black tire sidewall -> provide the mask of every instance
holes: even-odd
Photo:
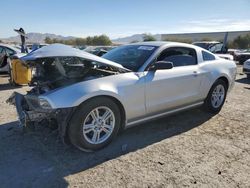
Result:
[[[121,114],[119,108],[113,100],[107,97],[98,97],[89,100],[80,105],[76,110],[71,119],[68,131],[71,143],[79,149],[85,151],[93,151],[98,150],[104,147],[112,141],[116,136],[119,130],[121,123]],[[83,132],[83,123],[88,114],[95,108],[100,107],[100,106],[104,106],[109,108],[114,113],[115,119],[115,125],[114,129],[112,133],[108,139],[102,143],[98,144],[92,144],[87,141],[84,137]]]
[[[204,106],[206,110],[212,113],[218,113],[221,109],[223,106],[226,99],[227,93],[228,88],[224,80],[218,79],[220,80],[216,80],[214,84],[212,86],[205,101]],[[214,90],[218,85],[222,85],[224,87],[225,93],[224,99],[221,105],[217,108],[213,107],[212,102],[212,94]]]

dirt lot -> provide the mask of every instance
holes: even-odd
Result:
[[[61,143],[56,131],[52,131],[48,128],[39,126],[35,131],[25,132],[18,126],[16,113],[14,107],[7,105],[5,101],[13,91],[25,91],[28,87],[16,88],[8,86],[6,75],[0,75],[0,157],[0,187],[101,187],[216,187],[250,187],[250,81],[243,75],[238,74],[235,87],[229,95],[221,112],[214,117],[198,109],[180,113],[176,115],[147,123],[143,126],[138,126],[127,130],[122,134],[108,147],[95,153],[84,153]]]

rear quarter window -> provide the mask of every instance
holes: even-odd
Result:
[[[209,53],[205,51],[202,51],[203,62],[204,61],[208,61],[215,60],[216,59],[214,55]]]

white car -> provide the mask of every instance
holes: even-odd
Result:
[[[9,72],[9,59],[8,57],[15,55],[19,57],[23,56],[26,54],[22,54],[20,49],[17,48],[7,44],[0,44],[0,72]]]
[[[250,59],[248,59],[248,60],[244,62],[243,67],[243,73],[244,73],[248,76],[246,77],[250,79]]]
[[[199,42],[195,42],[191,44],[198,46],[207,50],[215,54],[221,58],[229,60],[234,60],[233,56],[230,54],[226,53],[222,53],[223,49],[223,43],[216,41],[203,41]]]
[[[34,122],[46,121],[58,123],[60,135],[64,140],[68,140],[79,149],[91,151],[100,149],[108,144],[117,135],[118,131],[136,124],[191,108],[203,106],[208,112],[218,113],[223,106],[227,93],[233,87],[236,74],[236,64],[232,61],[222,59],[206,50],[193,45],[169,42],[146,42],[130,44],[118,47],[105,54],[102,58],[86,52],[63,45],[56,44],[41,48],[21,58],[25,62],[26,66],[35,67],[36,72],[32,81],[34,87],[25,95],[15,93],[8,101],[16,106],[20,121],[24,125]]]

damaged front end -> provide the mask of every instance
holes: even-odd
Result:
[[[45,121],[47,124],[56,123],[58,127],[61,136],[64,138],[67,126],[73,112],[76,107],[61,107],[53,106],[43,97],[49,94],[71,85],[79,82],[83,82],[108,76],[131,71],[115,63],[107,60],[67,46],[61,45],[51,45],[39,49],[21,58],[23,64],[32,70],[32,79],[29,85],[33,88],[24,95],[16,92],[13,93],[7,101],[9,103],[16,106],[16,110],[19,118],[20,125],[26,127],[33,123],[37,124]]]
[[[14,92],[9,98],[6,102],[12,105],[16,106],[16,110],[19,118],[20,125],[25,127],[29,125],[32,122],[40,122],[45,119],[53,119],[56,114],[56,110],[45,108],[47,109],[42,108],[40,104],[41,104],[38,97],[30,94],[25,95],[19,94],[21,93]]]
[[[65,140],[66,130],[69,120],[75,108],[68,108],[52,109],[48,106],[50,105],[42,99],[39,99],[39,97],[32,94],[32,90],[25,95],[15,92],[12,94],[6,102],[10,104],[15,106],[18,115],[19,123],[20,126],[25,128],[35,124],[46,123],[46,125],[55,127],[55,124],[59,131],[59,135],[60,135],[64,143],[69,141]]]

